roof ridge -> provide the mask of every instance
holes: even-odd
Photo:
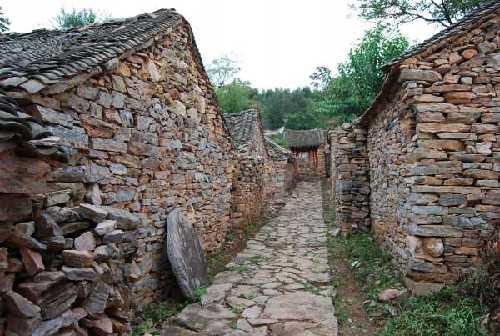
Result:
[[[468,24],[473,25],[479,25],[489,19],[486,16],[500,9],[500,0],[491,0],[491,1],[483,3],[456,22],[448,27],[438,32],[429,38],[412,47],[406,52],[385,65],[384,66],[386,69],[391,66],[398,64],[404,60],[425,51],[428,48],[441,42],[445,39],[461,32],[456,32],[455,30],[462,28]],[[479,20],[475,19],[479,18]]]
[[[47,87],[83,73],[92,74],[104,71],[112,65],[114,60],[118,59],[128,52],[141,50],[150,45],[154,38],[166,33],[185,19],[173,9],[161,9],[151,13],[145,13],[115,22],[105,22],[63,31],[53,30],[39,30],[28,33],[13,33],[0,36],[0,87],[7,88],[13,88],[30,93],[35,93]]]

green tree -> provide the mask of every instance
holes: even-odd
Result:
[[[314,107],[314,111],[318,118],[323,124],[326,120],[333,119],[341,122],[347,121],[360,114],[369,107],[382,85],[385,77],[382,66],[391,60],[401,55],[409,46],[408,40],[398,32],[390,30],[380,24],[366,32],[360,43],[349,52],[347,61],[339,65],[337,69],[337,75],[327,83],[325,89],[317,92]]]
[[[97,13],[93,10],[89,8],[78,10],[73,8],[71,11],[67,11],[63,8],[61,8],[58,14],[54,18],[55,28],[60,29],[69,29],[83,26],[98,22],[98,17]]]
[[[207,73],[209,77],[212,84],[218,87],[222,87],[231,81],[235,79],[235,76],[239,73],[241,69],[236,62],[227,56],[225,56],[218,58],[214,59],[211,63],[207,65]]]
[[[332,77],[331,70],[328,68],[324,66],[318,66],[315,71],[309,77],[311,80],[311,84],[313,88],[317,89],[321,89],[323,88],[331,81]]]
[[[257,107],[256,97],[258,93],[257,89],[251,87],[250,83],[235,79],[229,84],[216,88],[216,95],[220,107],[224,113],[237,113],[246,109]]]
[[[5,16],[2,10],[2,8],[0,5],[0,33],[7,31],[9,28],[10,22]]]
[[[308,88],[300,88],[293,90],[277,88],[279,89],[266,90],[259,93],[258,98],[261,107],[264,128],[275,129],[282,127],[293,129],[306,129],[319,127],[318,118],[314,115],[313,106],[313,92]]]
[[[459,19],[478,6],[483,3],[489,2],[492,0],[357,0],[357,3],[353,6],[359,9],[361,17],[371,20],[371,19],[401,23],[406,23],[418,20],[423,20],[430,23],[435,23],[447,27],[453,24]]]

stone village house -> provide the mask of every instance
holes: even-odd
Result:
[[[406,276],[407,285],[417,293],[434,290],[477,267],[487,247],[498,243],[498,226],[500,222],[500,28],[500,1],[487,3],[456,24],[417,46],[399,59],[386,66],[387,78],[373,105],[366,111],[357,124],[345,124],[330,132],[333,189],[339,224],[345,232],[354,229],[371,227],[377,239],[390,250]]]
[[[174,284],[164,253],[165,218],[172,209],[179,208],[191,219],[207,254],[220,247],[234,218],[233,187],[242,188],[245,163],[240,164],[235,149],[239,144],[233,142],[215,100],[215,96],[203,67],[190,26],[185,19],[173,10],[160,10],[153,13],[65,31],[38,30],[31,33],[0,35],[0,289],[0,335],[70,335],[90,333],[102,335],[128,333],[131,313],[146,303],[168,295]],[[259,151],[266,152],[262,140]]]
[[[295,160],[296,173],[299,178],[322,177],[326,177],[329,170],[327,168],[329,157],[326,153],[328,149],[327,142],[327,135],[326,131],[321,129],[299,130],[294,130],[286,129],[284,132],[284,137],[290,150],[291,150],[294,156]]]
[[[241,168],[237,180],[233,186],[233,209],[232,213],[239,225],[255,224],[269,208],[274,208],[275,202],[280,203],[285,195],[292,189],[295,174],[291,152],[283,148],[264,136],[260,113],[254,108],[237,113],[224,115],[227,126],[235,144],[239,163]]]

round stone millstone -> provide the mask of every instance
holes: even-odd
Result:
[[[192,224],[182,213],[180,209],[175,209],[167,216],[166,250],[174,274],[178,282],[179,287],[185,296],[191,299],[196,299],[196,289],[207,286],[208,284],[207,263],[199,239],[194,230]]]

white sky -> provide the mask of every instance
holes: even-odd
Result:
[[[29,0],[1,0],[0,4],[5,14],[11,21],[10,32],[28,32],[36,28],[51,28],[51,20],[61,7],[68,9],[77,8],[91,8],[115,18],[127,17],[164,8],[176,8],[178,12],[185,16],[192,26],[197,43],[205,63],[226,54],[238,61],[242,70],[240,77],[259,88],[287,87],[293,88],[310,84],[309,76],[317,66],[324,65],[334,70],[338,63],[344,61],[349,50],[370,25],[358,17],[348,5],[355,0],[184,0]],[[432,35],[436,28],[422,23],[415,23],[402,28],[403,33],[413,41],[419,41]]]

